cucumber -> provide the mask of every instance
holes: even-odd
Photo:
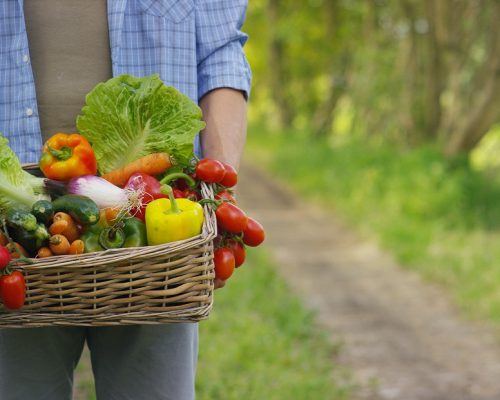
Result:
[[[26,209],[22,208],[12,208],[7,211],[6,218],[7,222],[10,226],[23,229],[27,231],[32,231],[36,229],[38,222],[35,216]]]
[[[54,216],[54,212],[53,207],[51,202],[46,200],[39,200],[33,204],[31,212],[36,218],[38,222],[48,225]]]
[[[67,194],[58,198],[52,202],[54,213],[62,211],[70,215],[78,223],[85,225],[93,225],[99,221],[100,214],[99,209],[95,202],[86,196],[81,195]]]

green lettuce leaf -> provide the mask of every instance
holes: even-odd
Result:
[[[171,155],[177,164],[187,164],[193,155],[193,142],[196,135],[205,126],[200,109],[192,100],[172,87],[164,85],[158,75],[153,75],[142,78],[138,78],[130,75],[120,75],[97,85],[86,97],[86,103],[76,121],[78,131],[91,142],[97,159],[99,172],[103,174],[122,167],[135,160],[150,153],[165,152]]]
[[[44,194],[44,179],[35,177],[23,170],[18,158],[8,145],[8,140],[0,134],[0,209],[4,211],[10,208],[24,206],[30,208],[38,199],[48,199],[49,197]]]

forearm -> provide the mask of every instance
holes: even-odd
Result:
[[[219,88],[208,93],[201,99],[200,104],[206,124],[206,128],[201,132],[201,144],[204,157],[215,159],[229,164],[238,170],[246,138],[247,122],[247,103],[241,91],[226,88]]]

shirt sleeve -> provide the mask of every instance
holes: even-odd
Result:
[[[198,99],[202,98],[208,92],[217,88],[227,87],[243,91],[246,97],[249,98],[251,83],[251,71],[243,50],[243,47],[249,36],[239,30],[244,22],[247,5],[247,1],[237,0],[199,0],[196,6],[196,29],[197,51],[198,83]]]

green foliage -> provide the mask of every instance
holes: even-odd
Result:
[[[312,0],[301,2],[286,0],[257,0],[250,3],[244,30],[251,36],[246,48],[253,69],[252,118],[271,127],[308,129],[316,136],[327,136],[335,130],[335,119],[340,100],[349,102],[353,111],[353,127],[356,133],[366,136],[377,136],[414,146],[427,142],[439,146],[448,154],[470,151],[500,117],[499,97],[495,93],[500,80],[495,72],[500,55],[496,20],[500,17],[499,2],[457,0],[453,2],[430,2],[403,0],[398,2],[382,0]],[[472,122],[468,119],[469,114],[477,119]]]
[[[360,20],[358,8],[338,8],[342,12],[337,17],[344,22],[333,32],[328,16],[324,11],[325,1],[313,0],[302,2],[278,1],[280,18],[275,24],[270,24],[268,8],[270,1],[251,1],[244,29],[248,32],[251,38],[245,48],[253,71],[252,113],[273,124],[277,105],[272,102],[273,95],[270,81],[274,76],[269,69],[279,69],[284,84],[280,89],[288,99],[295,116],[294,121],[300,123],[306,115],[311,115],[328,94],[330,71],[340,53],[347,45],[348,41]],[[281,66],[271,64],[269,53],[269,46],[272,39],[278,40],[283,50]],[[335,39],[331,37],[335,33]]]
[[[260,250],[253,249],[249,252],[249,258],[243,267],[239,268],[224,289],[216,291],[214,309],[209,319],[200,324],[200,358],[197,375],[197,398],[202,400],[222,399],[226,400],[255,399],[277,400],[284,399],[347,399],[350,391],[348,384],[335,383],[340,373],[332,368],[335,349],[328,341],[324,333],[315,326],[312,314],[304,310],[299,300],[290,294],[290,290],[276,274],[268,256]]]
[[[369,140],[352,137],[337,138],[329,143],[310,140],[307,132],[288,132],[284,134],[259,134],[262,129],[251,129],[249,150],[253,157],[261,161],[286,182],[311,198],[330,207],[357,227],[362,232],[377,240],[394,254],[406,267],[416,269],[425,277],[448,286],[459,303],[474,316],[480,315],[500,324],[500,273],[498,267],[500,259],[500,249],[497,244],[500,239],[500,183],[472,169],[464,161],[451,164],[444,160],[436,148],[429,146],[410,150],[375,140]]]

